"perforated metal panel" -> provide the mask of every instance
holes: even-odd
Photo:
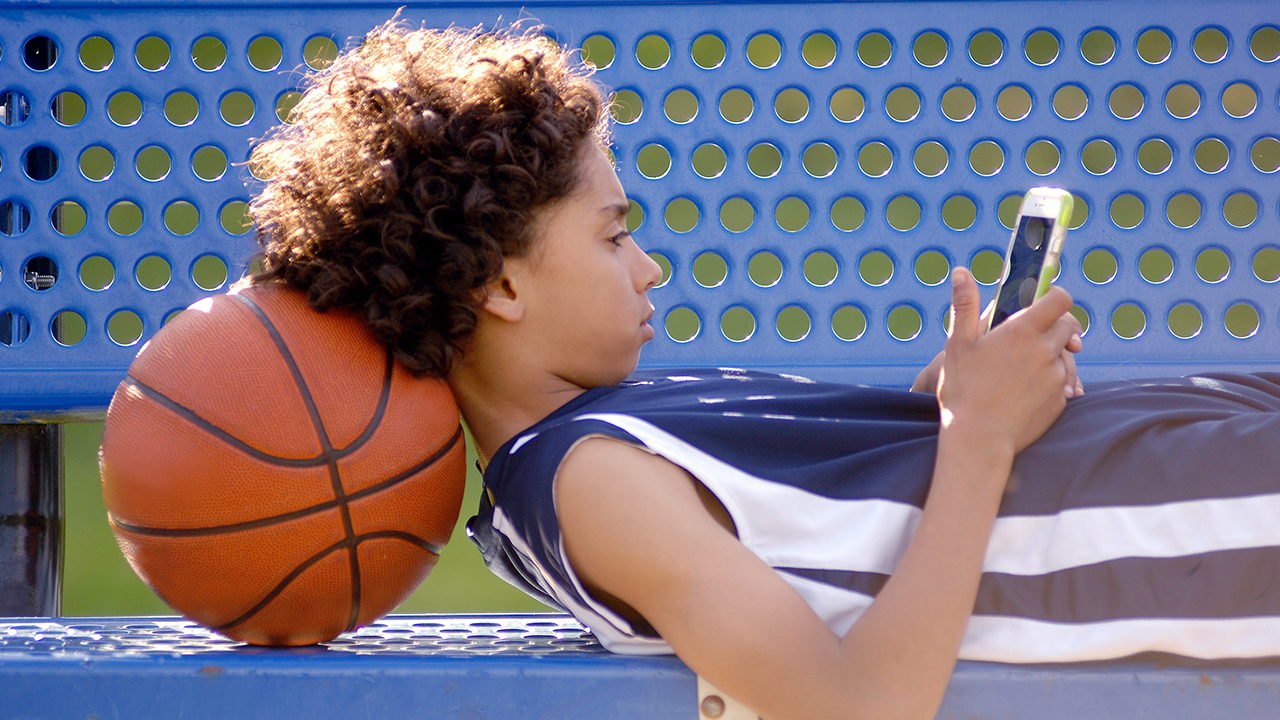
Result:
[[[1060,278],[1088,320],[1086,380],[1207,368],[1266,369],[1280,358],[1280,308],[1273,284],[1280,275],[1280,12],[1272,2],[1067,2],[912,2],[676,4],[609,2],[606,9],[553,3],[410,5],[404,17],[437,25],[472,25],[529,16],[545,21],[559,42],[586,48],[601,80],[619,92],[616,156],[624,184],[637,204],[637,238],[671,267],[669,282],[652,294],[661,328],[641,361],[647,366],[718,365],[791,369],[821,377],[902,385],[941,347],[950,267],[973,264],[981,279],[993,281],[1008,233],[1011,198],[1040,183],[1068,188],[1082,200]],[[374,3],[218,7],[89,2],[68,13],[49,3],[0,9],[0,257],[0,405],[10,413],[101,409],[134,353],[171,313],[240,275],[253,242],[242,226],[248,141],[278,121],[309,58],[314,65],[394,10]]]

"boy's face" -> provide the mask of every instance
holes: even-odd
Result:
[[[558,378],[584,388],[615,384],[634,372],[642,345],[655,336],[649,322],[654,312],[646,294],[661,278],[661,268],[639,248],[625,228],[629,204],[613,167],[600,149],[591,144],[581,152],[580,180],[574,193],[542,213],[537,220],[536,238],[530,253],[524,258],[508,258],[504,263],[504,274],[511,278],[523,307],[522,334],[529,346],[527,356]]]

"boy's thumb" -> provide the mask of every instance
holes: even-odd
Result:
[[[956,267],[952,273],[952,337],[973,340],[980,335],[980,293],[971,273],[965,267]]]

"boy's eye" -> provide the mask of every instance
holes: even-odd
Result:
[[[610,242],[616,245],[620,244],[624,239],[630,236],[630,232],[624,231],[610,238]]]

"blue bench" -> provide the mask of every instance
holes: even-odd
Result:
[[[639,238],[670,273],[653,297],[661,323],[642,363],[652,368],[713,364],[789,371],[826,379],[904,386],[942,344],[949,268],[969,264],[988,285],[996,278],[1015,198],[1034,184],[1068,187],[1080,200],[1059,283],[1073,292],[1088,329],[1080,373],[1087,381],[1208,369],[1275,370],[1280,366],[1280,62],[1280,9],[1271,1],[1061,0],[1050,2],[655,3],[597,0],[594,4],[457,2],[409,3],[406,20],[467,26],[532,16],[562,43],[581,47],[616,94],[616,156]],[[287,115],[303,65],[323,66],[350,37],[387,19],[393,6],[356,0],[279,4],[80,0],[6,3],[0,10],[0,423],[0,611],[0,635],[0,685],[6,688],[2,715],[21,717],[294,714],[459,717],[616,717],[733,716],[677,659],[612,657],[565,616],[395,617],[317,649],[276,650],[232,647],[190,624],[171,618],[58,618],[61,515],[58,423],[99,418],[137,348],[174,312],[240,276],[253,245],[242,210],[253,186],[247,142]],[[1280,699],[1280,664],[1208,664],[1147,658],[1101,665],[1019,667],[961,662],[939,717],[1269,717]]]

